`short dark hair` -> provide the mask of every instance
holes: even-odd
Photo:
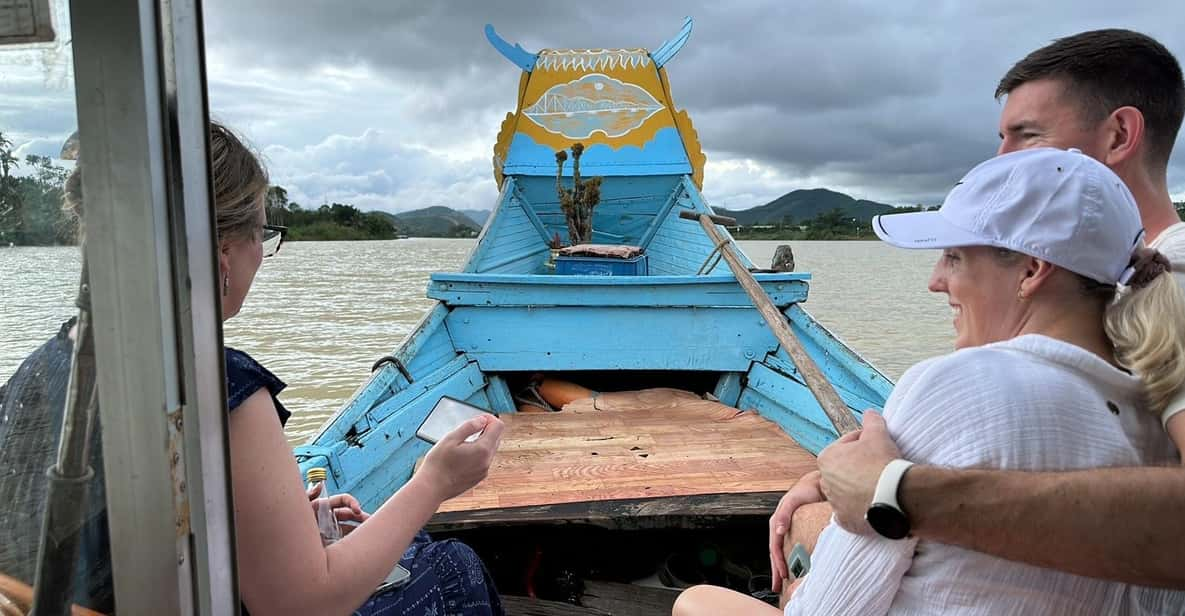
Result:
[[[1147,35],[1124,29],[1105,29],[1085,32],[1059,39],[1031,53],[1014,65],[999,82],[995,94],[997,100],[1027,82],[1044,79],[1062,80],[1066,87],[1065,95],[1078,104],[1085,121],[1098,123],[1119,107],[1130,106],[1137,108],[1144,116],[1149,162],[1166,168],[1185,112],[1185,82],[1179,62],[1162,44]]]

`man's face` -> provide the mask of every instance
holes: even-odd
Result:
[[[1008,93],[1001,116],[999,129],[1001,141],[998,154],[1006,153],[1036,147],[1076,148],[1095,159],[1105,162],[1106,146],[1101,122],[1094,126],[1086,126],[1076,104],[1065,94],[1062,82],[1051,79],[1042,79],[1025,83]]]

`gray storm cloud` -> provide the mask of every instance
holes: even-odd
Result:
[[[481,26],[491,22],[505,38],[530,50],[559,47],[659,47],[690,14],[696,21],[691,41],[667,67],[676,104],[690,113],[710,160],[704,189],[711,201],[731,208],[755,206],[794,188],[831,187],[860,197],[896,203],[936,203],[964,170],[995,153],[999,104],[991,97],[997,80],[1019,57],[1057,37],[1099,27],[1125,27],[1147,32],[1185,59],[1185,8],[1173,0],[1115,3],[1098,0],[1039,3],[1012,0],[992,3],[874,2],[791,3],[768,1],[638,3],[614,0],[588,5],[529,2],[317,2],[208,0],[205,9],[213,115],[238,129],[267,154],[274,177],[310,201],[332,193],[335,200],[395,211],[444,203],[466,208],[490,208],[496,192],[490,169],[491,148],[502,118],[514,108],[520,72],[485,43]],[[24,79],[0,77],[0,128],[35,147],[74,129],[69,92],[38,90],[47,80],[33,71]],[[1185,155],[1180,144],[1169,177],[1172,193],[1185,196]]]

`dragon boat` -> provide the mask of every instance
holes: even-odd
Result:
[[[327,467],[331,489],[353,494],[372,510],[410,479],[430,445],[416,437],[417,428],[442,396],[458,399],[498,414],[508,427],[488,478],[473,490],[444,504],[428,527],[435,536],[458,536],[477,549],[493,572],[512,614],[667,614],[679,586],[707,581],[755,593],[769,586],[764,523],[785,490],[814,466],[814,456],[838,435],[804,375],[736,275],[720,257],[729,230],[693,219],[713,213],[701,193],[705,159],[689,115],[675,107],[666,69],[692,33],[689,17],[678,34],[656,49],[548,49],[533,53],[505,41],[488,25],[484,33],[494,48],[522,72],[514,111],[506,116],[494,147],[493,172],[501,194],[462,270],[432,274],[426,293],[436,303],[401,344],[375,363],[371,376],[306,445],[294,449],[302,468]],[[762,271],[738,250],[737,258],[855,418],[863,409],[882,406],[892,386],[885,376],[822,326],[806,311],[810,273]],[[581,224],[576,199],[591,202]]]

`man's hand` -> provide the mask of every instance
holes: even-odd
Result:
[[[802,476],[796,484],[783,496],[769,522],[769,548],[771,567],[773,573],[772,590],[780,593],[783,578],[789,578],[783,544],[785,535],[789,532],[795,511],[801,506],[824,501],[824,496],[820,488],[820,471],[813,471]]]
[[[864,412],[862,430],[844,435],[821,452],[818,458],[818,465],[821,472],[821,490],[832,506],[838,523],[848,531],[856,533],[867,533],[871,530],[864,518],[866,512],[873,499],[875,489],[881,473],[889,462],[902,456],[888,434],[883,417],[876,411],[871,409]]]

